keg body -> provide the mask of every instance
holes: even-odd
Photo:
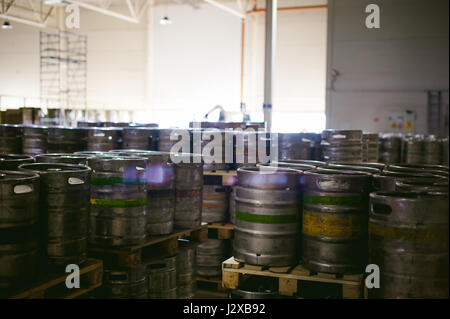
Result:
[[[98,298],[119,299],[146,299],[148,292],[147,271],[145,266],[141,265],[136,267],[128,268],[108,269],[104,269],[103,280],[102,286],[98,290],[96,294]]]
[[[371,174],[362,172],[336,171],[331,170],[326,172],[318,170],[305,172],[305,186],[303,194],[302,257],[302,263],[306,268],[320,272],[342,274],[350,274],[361,273],[367,261],[367,231],[368,209],[369,200],[368,196],[371,189]]]
[[[298,239],[300,227],[300,178],[301,172],[290,169],[280,169],[270,172],[260,172],[258,168],[238,169],[238,186],[236,186],[235,207],[235,220],[234,257],[250,264],[270,266],[283,266],[294,265],[297,261]]]
[[[323,156],[326,161],[358,162],[363,161],[363,152],[362,131],[358,130],[324,130],[322,133],[322,141],[321,141]]]
[[[47,152],[47,126],[23,126],[22,149],[22,153],[28,155],[33,155],[42,154]]]
[[[222,262],[228,258],[228,249],[227,244],[225,240],[217,239],[213,239],[209,238],[206,242],[202,243],[197,246],[196,252],[197,274],[201,276],[212,277],[221,275]]]
[[[158,131],[148,127],[129,127],[123,129],[123,148],[126,149],[149,150],[157,150],[153,146],[157,141],[157,135],[154,133]]]
[[[363,133],[363,161],[366,162],[377,162],[379,157],[379,145],[378,140],[379,138],[377,133]]]
[[[449,294],[448,252],[448,214],[449,210],[448,194],[426,194],[391,192],[375,192],[370,195],[371,201],[371,207],[369,227],[369,263],[377,264],[380,268],[380,289],[369,289],[369,297],[374,298],[448,298]]]
[[[401,148],[402,146],[402,141],[401,137],[391,134],[384,134],[380,136],[379,143],[379,160],[381,163],[392,164],[400,163],[402,158]]]
[[[55,127],[54,127],[48,127],[47,146],[47,153],[72,153],[85,150],[86,146],[86,130],[82,128]]]
[[[86,260],[87,256],[88,218],[90,203],[90,186],[91,170],[88,166],[65,164],[37,163],[35,164],[22,164],[19,169],[34,172],[40,175],[40,210],[43,223],[42,229],[46,250],[46,260],[49,267],[64,267],[70,263],[80,264]]]
[[[179,250],[177,256],[177,265],[176,269],[177,275],[177,279],[178,299],[193,299],[196,291],[196,247],[193,243],[183,240],[179,240]]]
[[[148,296],[151,299],[177,299],[177,289],[176,256],[172,256],[163,259],[163,260],[150,263],[147,267],[149,276],[148,281],[149,285]]]
[[[140,244],[145,240],[146,234],[147,199],[146,184],[143,178],[145,167],[147,162],[146,159],[138,157],[102,156],[88,159],[88,164],[93,170],[91,193],[91,204],[90,225],[91,229],[90,238],[90,242],[95,245],[104,246],[116,246]]]
[[[4,124],[0,124],[0,153],[11,154],[21,154],[22,150],[22,126],[20,125]]]
[[[122,128],[117,127],[99,128],[92,128],[86,128],[87,134],[87,145],[86,149],[89,151],[107,151],[115,149],[120,149],[122,146]]]
[[[175,211],[174,224],[176,228],[193,228],[201,226],[202,214],[202,204],[203,182],[203,164],[200,160],[199,163],[195,163],[189,160],[191,162],[181,162],[175,164]],[[188,155],[190,159],[199,157]]]
[[[36,270],[38,265],[39,231],[38,232],[39,212],[39,175],[32,173],[22,172],[0,171],[0,290],[19,286],[28,281],[34,280],[37,274]]]
[[[229,192],[227,188],[223,186],[219,185],[204,185],[203,188],[202,218],[203,222],[211,223],[218,222],[227,222],[229,219],[228,211],[229,203]]]

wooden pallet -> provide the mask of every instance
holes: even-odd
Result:
[[[213,171],[215,170],[207,171],[205,170],[203,173],[204,176],[217,176],[221,178],[221,185],[226,186],[232,186],[236,184],[237,178],[237,172],[234,170],[221,170]]]
[[[131,267],[145,263],[148,259],[163,255],[170,255],[176,253],[178,249],[178,238],[184,237],[196,242],[204,242],[207,240],[208,232],[208,227],[206,222],[199,227],[192,229],[183,229],[185,230],[176,229],[172,234],[159,236],[151,236],[145,243],[138,245],[113,248],[106,248],[93,246],[89,247],[90,255],[103,259],[109,263],[122,267]]]
[[[220,276],[213,277],[197,276],[196,279],[197,285],[204,283],[210,284],[211,287],[214,287],[214,290],[216,290],[220,292],[225,292],[226,290],[222,285],[222,277]]]
[[[10,298],[13,299],[40,299],[44,298],[57,299],[73,299],[89,292],[101,286],[102,285],[103,269],[103,264],[102,260],[93,259],[89,259],[80,266],[80,288],[75,288],[69,289],[66,285],[66,279],[69,274],[68,273],[48,274],[42,274],[35,284],[19,292],[13,293]]]
[[[362,297],[363,278],[363,274],[355,275],[345,275],[341,276],[332,274],[321,273],[317,273],[309,270],[300,265],[293,267],[266,267],[250,265],[246,264],[231,257],[222,263],[222,284],[225,288],[232,289],[238,288],[241,279],[243,275],[253,275],[273,277],[278,278],[279,294],[286,296],[292,296],[298,292],[299,281],[303,281],[329,283],[340,284],[342,288],[342,297],[345,299],[358,299]]]
[[[215,236],[217,232],[217,239],[231,239],[233,235],[234,225],[230,223],[212,223],[208,224],[208,226],[209,231],[210,229],[210,234],[213,232]],[[215,230],[215,231],[211,231],[211,230]]]

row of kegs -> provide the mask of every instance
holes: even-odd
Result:
[[[33,157],[21,155],[0,155],[0,287],[7,288],[25,281],[31,281],[35,277],[37,268],[61,268],[71,263],[82,264],[87,255],[87,245],[110,247],[139,244],[145,241],[148,236],[168,234],[175,228],[195,228],[201,225],[203,174],[202,163],[192,163],[193,154],[178,154],[184,162],[172,163],[167,152],[124,152],[120,150],[112,153],[91,152],[74,154],[43,154]]]
[[[368,264],[377,264],[380,270],[380,288],[369,290],[369,296],[376,298],[448,298],[448,216],[449,212],[448,193],[448,167],[436,165],[386,165],[378,163],[328,163],[313,161],[289,160],[285,162],[277,162],[277,168],[262,165],[256,168],[238,168],[238,183],[235,189],[235,227],[233,253],[235,258],[250,264],[268,266],[293,266],[300,262],[305,267],[313,271],[337,274],[362,274]]]
[[[95,290],[93,298],[114,299],[192,299],[196,291],[196,245],[188,240],[179,239],[179,248],[177,254],[152,261],[148,263],[128,268],[123,268],[111,267],[105,264],[103,283],[101,287]]]

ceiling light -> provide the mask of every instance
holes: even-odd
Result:
[[[11,29],[14,27],[8,22],[10,21],[5,21],[1,27],[3,29]]]
[[[168,16],[164,16],[164,17],[160,19],[160,24],[163,25],[167,25],[172,24],[172,20],[170,20],[170,18]]]

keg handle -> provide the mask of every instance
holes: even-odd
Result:
[[[108,281],[111,280],[117,281],[115,280],[128,281],[128,274],[126,273],[119,273],[115,274],[114,272],[108,272],[110,273],[105,274],[107,278],[104,278]]]
[[[371,204],[372,208],[371,211],[375,214],[385,215],[389,215],[392,211],[392,209],[390,205],[382,203],[373,203]]]
[[[13,189],[14,194],[20,195],[21,194],[27,194],[32,192],[33,191],[33,187],[32,185],[28,185],[18,184],[20,185],[15,185]]]
[[[71,185],[80,185],[85,183],[85,181],[77,177],[69,177],[67,181],[68,184]]]

